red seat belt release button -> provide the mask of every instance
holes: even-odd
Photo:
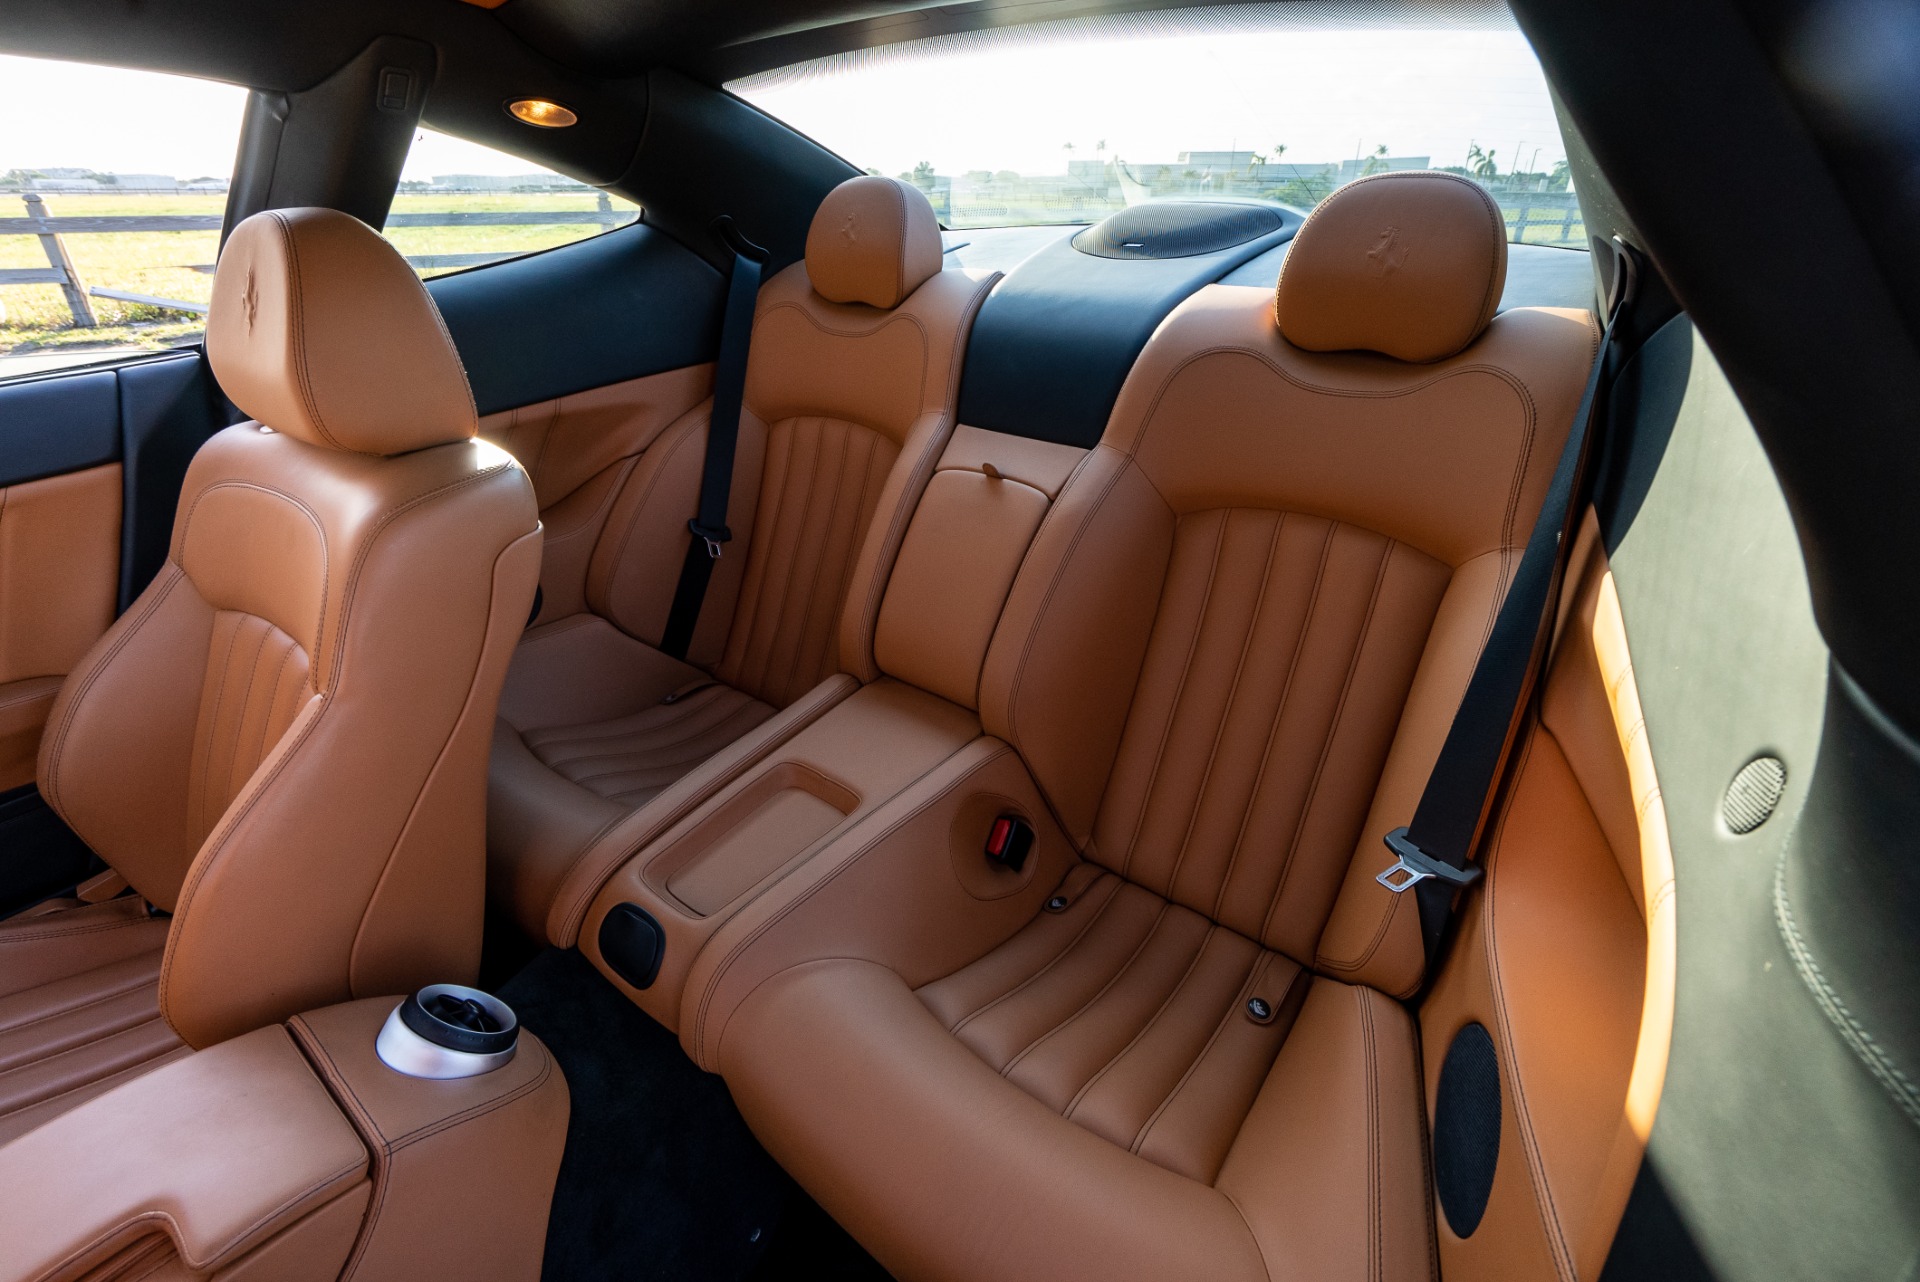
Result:
[[[990,829],[985,847],[985,853],[988,859],[1017,873],[1022,869],[1033,844],[1034,830],[1025,820],[1013,815],[1003,815],[995,819]]]

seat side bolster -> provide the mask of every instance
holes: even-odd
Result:
[[[1129,457],[1104,443],[1090,453],[1045,517],[1010,592],[980,675],[980,711],[984,729],[1014,745],[1032,770],[1058,820],[1078,847],[1085,850],[1119,745],[1147,649],[1173,545],[1174,515]]]
[[[1371,989],[1317,979],[1223,1166],[1215,1186],[1239,1208],[1259,1245],[1270,1276],[1377,1282],[1424,1282],[1437,1274],[1424,1129],[1425,1111],[1413,1022],[1401,1005]]]

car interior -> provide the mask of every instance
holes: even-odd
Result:
[[[1883,0],[1267,0],[1193,8],[1151,0],[708,0],[0,0],[1,167],[0,338],[56,318],[0,350],[0,1280],[1077,1279],[1920,1281],[1920,609],[1920,252],[1920,13]],[[158,154],[198,108],[99,102],[94,72],[205,85],[231,108],[232,170],[197,180],[53,165],[65,115],[112,109],[122,141]],[[130,292],[102,256],[137,239],[173,273]],[[1288,118],[1290,149],[1213,103]]]

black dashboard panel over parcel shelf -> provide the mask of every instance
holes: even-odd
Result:
[[[465,365],[479,413],[488,414],[710,360],[716,348],[724,282],[719,272],[670,236],[642,223],[554,249],[437,278],[427,284]]]
[[[51,373],[0,383],[0,487],[117,462],[124,463],[118,608],[125,609],[159,570],[166,557],[176,507],[188,464],[203,441],[228,421],[229,412],[215,388],[198,348],[135,358],[110,367]]]
[[[1158,259],[1100,257],[1083,251],[1064,239],[1039,251],[1012,271],[986,300],[972,328],[962,379],[957,420],[968,425],[1087,448],[1098,442],[1125,377],[1154,329],[1184,298],[1293,236],[1303,221],[1297,211],[1276,209],[1282,221],[1273,231],[1213,253]]]

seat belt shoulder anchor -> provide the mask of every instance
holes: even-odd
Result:
[[[1464,887],[1478,880],[1483,872],[1478,866],[1457,867],[1431,856],[1410,840],[1407,827],[1402,826],[1387,833],[1383,841],[1396,858],[1395,863],[1375,877],[1377,882],[1396,894],[1401,893],[1425,880],[1438,879],[1456,887]]]

